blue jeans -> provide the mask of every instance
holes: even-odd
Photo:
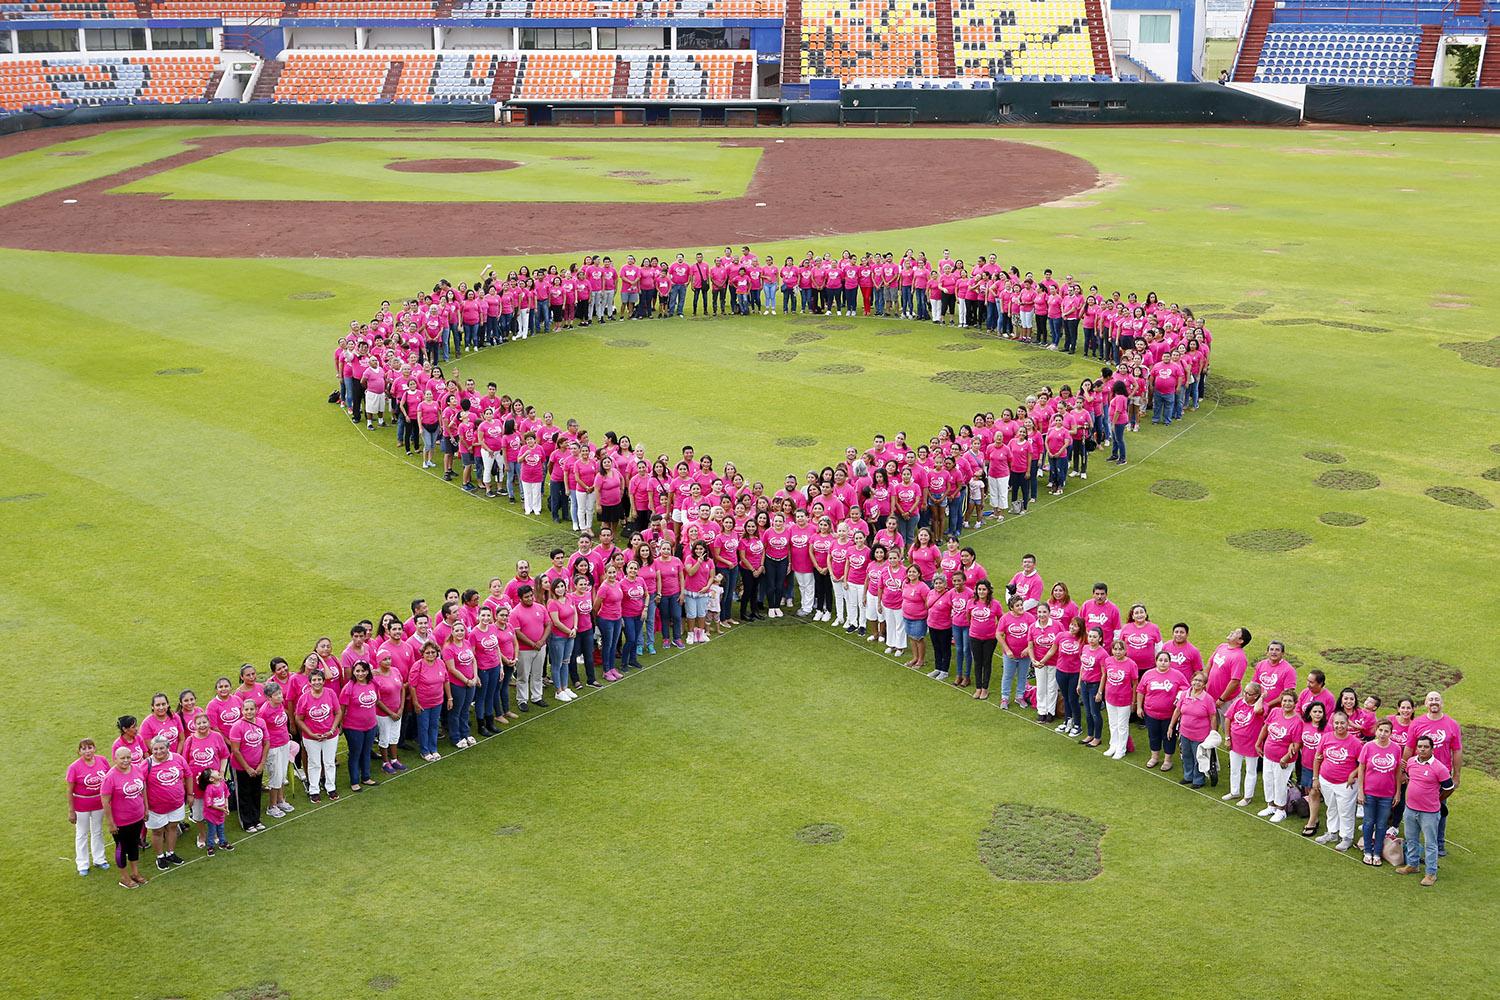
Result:
[[[1197,751],[1202,741],[1195,741],[1182,737],[1180,743],[1183,778],[1196,788],[1201,788],[1205,783],[1205,778],[1198,766]]]
[[[681,594],[660,595],[660,614],[664,641],[671,642],[680,642],[682,638],[682,609]]]
[[[1172,409],[1174,401],[1174,397],[1157,392],[1152,395],[1152,423],[1168,425],[1172,422]]]
[[[556,690],[561,691],[569,686],[571,654],[573,649],[573,637],[553,635],[547,639],[548,656],[551,666],[553,682]]]
[[[520,471],[521,467],[519,461],[506,461],[504,465],[505,477],[504,488],[506,495],[513,501],[519,495]]]
[[[478,323],[470,324],[466,323],[463,325],[464,337],[464,345],[472,349],[479,347],[479,332],[481,328]]]
[[[920,513],[907,517],[897,514],[898,531],[902,538],[905,545],[909,547],[912,543],[919,525]]]
[[[1384,841],[1384,835],[1392,809],[1393,799],[1389,797],[1366,796],[1364,807],[1364,815],[1362,831],[1363,847],[1365,853],[1380,855]]]
[[[482,718],[491,718],[499,714],[502,670],[500,666],[486,669],[480,669],[478,673],[480,684],[477,700],[477,714]]]
[[[956,496],[950,499],[947,503],[945,536],[956,539],[961,537],[963,527],[966,504],[965,492],[961,492]]]
[[[900,288],[900,308],[903,316],[908,316],[912,314],[913,310],[913,305],[912,286],[905,285]]]
[[[762,599],[766,607],[779,609],[782,604],[788,573],[789,559],[765,559],[765,571],[761,578],[762,584]]]
[[[596,633],[593,627],[585,630],[580,630],[574,640],[570,654],[570,658],[575,661],[581,659],[584,667],[584,675],[590,684],[596,683],[594,664],[594,657]],[[576,680],[579,676],[576,664],[573,668],[573,675]]]
[[[639,656],[642,631],[642,619],[639,615],[634,617],[626,617],[621,620],[625,641],[622,656],[622,668],[632,667],[640,670]]]
[[[419,751],[424,756],[437,752],[438,735],[440,716],[443,709],[442,703],[428,708],[419,709],[417,713],[417,735]]]
[[[776,304],[776,293],[777,285],[774,281],[767,283],[763,283],[761,287],[762,295],[761,301],[763,309],[774,309]]]
[[[606,673],[614,669],[616,657],[622,630],[622,619],[609,620],[605,619],[600,619],[597,624],[597,630],[599,634],[599,641],[602,647],[603,667]]]
[[[351,786],[370,780],[370,761],[373,750],[377,728],[373,726],[363,731],[345,728],[344,732],[349,748],[348,766]]]
[[[1053,318],[1049,317],[1047,321],[1049,331],[1052,345],[1055,346],[1059,344],[1062,336],[1062,323],[1061,318]]]
[[[1003,700],[1008,698],[1018,705],[1022,705],[1022,696],[1025,684],[1032,670],[1031,662],[1028,657],[1013,657],[1007,653],[1002,656],[1002,681],[1000,687],[1000,695]]]
[[[1099,682],[1081,682],[1080,698],[1087,723],[1087,736],[1094,739],[1102,739],[1104,732],[1101,704],[1096,702],[1095,698],[1100,686]],[[1059,685],[1064,677],[1077,676],[1071,675],[1059,674]]]
[[[1112,431],[1110,460],[1124,463],[1126,459],[1126,448],[1124,435],[1126,423],[1113,424]]]
[[[647,652],[655,654],[655,632],[657,616],[657,606],[658,598],[654,595],[648,595],[645,603],[644,614],[644,619],[636,647],[636,656]]]
[[[1076,729],[1082,730],[1082,707],[1080,703],[1079,686],[1080,674],[1059,671],[1056,675],[1058,689],[1064,704],[1064,718]],[[1044,714],[1048,713],[1053,706],[1038,706],[1038,710]]]
[[[450,741],[455,745],[470,736],[470,711],[474,703],[477,689],[466,685],[455,685],[452,690],[453,708],[449,711],[448,730]]]
[[[567,491],[564,482],[551,479],[549,491],[548,510],[555,523],[561,523],[561,514],[568,509]]]
[[[737,566],[717,567],[717,572],[723,576],[724,580],[719,609],[720,621],[725,623],[734,617],[734,595],[739,574],[739,570]]]
[[[1172,401],[1172,414],[1173,420],[1180,420],[1183,415],[1187,392],[1186,387],[1179,387],[1176,391],[1175,395]]]
[[[668,315],[679,316],[683,315],[686,298],[686,284],[672,284],[669,291],[668,304]]]
[[[205,843],[206,847],[224,847],[228,842],[225,834],[224,823],[207,821],[206,826]]]
[[[973,663],[973,656],[969,633],[969,626],[962,626],[955,624],[952,628],[954,655],[954,667],[958,677],[969,677],[972,671]]]
[[[1416,867],[1421,862],[1425,862],[1425,874],[1435,875],[1438,868],[1439,829],[1441,817],[1440,812],[1422,812],[1408,807],[1405,812],[1404,826],[1405,830],[1405,861],[1408,866]]]

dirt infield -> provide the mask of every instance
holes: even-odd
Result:
[[[166,200],[155,194],[115,194],[112,188],[236,148],[317,144],[335,139],[290,133],[230,135],[196,141],[191,150],[107,177],[0,207],[0,245],[16,249],[194,257],[439,257],[734,244],[923,226],[994,214],[1048,202],[1095,187],[1099,177],[1088,161],[1044,148],[994,139],[893,140],[857,138],[662,139],[666,143],[707,142],[762,148],[760,163],[744,197],[687,203],[408,203],[228,200],[216,201]],[[561,141],[509,133],[493,137],[495,142]],[[6,154],[43,146],[27,135],[23,144],[0,144]],[[56,142],[77,138],[79,130],[58,130]],[[421,226],[412,226],[412,207],[420,207]]]
[[[462,158],[436,158],[434,159],[396,160],[385,164],[385,169],[397,172],[439,174],[494,172],[515,169],[521,165],[511,160]]]

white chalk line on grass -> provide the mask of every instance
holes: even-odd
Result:
[[[1271,822],[1268,818],[1258,816],[1201,789],[1181,785],[1167,772],[1148,768],[1127,758],[1122,758],[1119,762],[1171,784],[1176,788],[1193,793],[1216,805],[1230,809],[1236,814],[1258,822],[1308,844],[1349,860],[1355,860],[1356,853],[1362,857],[1362,851],[1356,852],[1352,846],[1348,852],[1338,852],[1332,844],[1318,844],[1312,837],[1304,837],[1294,827]],[[901,666],[900,662],[884,655],[878,650],[862,644],[837,628],[793,616],[791,620],[800,625],[808,626],[834,636],[861,651],[887,662]],[[1020,712],[1005,710],[1003,715],[1051,735],[1062,736],[1048,726],[1025,716],[1023,707]],[[964,691],[946,682],[933,680],[947,690]],[[1446,846],[1459,848],[1469,853],[1473,852],[1450,840]],[[997,703],[986,701],[982,703],[999,710]],[[910,668],[901,667],[909,673],[917,673]],[[1071,742],[1072,737],[1061,737]],[[1356,846],[1362,846],[1356,837]],[[924,679],[925,675],[917,674]]]
[[[493,736],[479,736],[475,746],[464,748],[449,747],[438,761],[422,761],[409,766],[403,771],[385,777],[376,787],[380,787],[430,766],[442,763],[508,734],[561,710],[565,706],[555,700],[555,691],[553,701],[544,709],[511,722]],[[342,793],[339,801],[325,801],[316,805],[309,804],[298,807],[290,817],[286,817],[256,833],[243,833],[233,841],[237,844],[286,828],[290,823],[344,803],[356,795],[363,797],[368,790],[357,793],[350,791]],[[640,670],[625,674],[619,681],[607,683],[601,688],[586,688],[574,700],[581,700],[604,693],[633,678],[667,663],[693,650],[710,645],[705,643],[670,652],[644,665]],[[148,884],[161,877],[196,863],[209,860],[209,855],[203,854],[184,860],[182,864],[166,870],[154,870],[156,876],[148,880]],[[745,625],[741,625],[717,637],[715,641],[737,634]]]

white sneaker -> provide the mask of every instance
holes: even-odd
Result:
[[[1349,838],[1342,839],[1336,844],[1335,849],[1340,852],[1347,852],[1352,845],[1353,841]]]
[[[1073,470],[1069,472],[1069,477],[1076,477],[1079,475],[1079,471]]]
[[[937,679],[940,673],[941,672],[935,669],[929,672],[925,675],[930,679]]]
[[[841,617],[832,622],[833,627],[838,628],[843,627],[845,624],[844,619]]]
[[[1275,823],[1282,823],[1286,818],[1286,812],[1280,809],[1275,809],[1270,818],[1270,822]]]
[[[1272,816],[1271,815],[1276,811],[1274,807],[1268,805],[1267,807],[1259,811],[1256,815],[1263,818]]]
[[[273,818],[282,818],[284,814],[278,807],[273,805],[266,810],[266,815],[267,815]]]
[[[1086,471],[1079,474],[1079,478],[1086,480],[1089,477]]]
[[[1221,797],[1221,801],[1228,802],[1236,798],[1237,793],[1229,792],[1222,796]]]
[[[1056,733],[1065,733],[1071,728],[1071,724],[1069,721],[1066,721],[1054,728]]]
[[[947,671],[936,671],[934,679],[940,681],[947,681],[949,674]]]
[[[1251,804],[1251,799],[1247,798],[1241,798],[1236,804],[1236,806],[1242,808],[1246,807]]]
[[[287,801],[280,804],[280,807],[283,813],[288,814],[294,811],[294,807],[290,801]]]
[[[694,633],[690,631],[685,638],[685,644],[689,645],[696,644],[698,640],[696,638]]]
[[[800,618],[804,618],[808,617],[811,612],[805,609],[800,609],[796,612],[796,616]]]
[[[877,636],[873,634],[867,636],[867,642],[872,642],[876,641]]]
[[[1314,842],[1322,845],[1326,845],[1332,843],[1338,839],[1338,834],[1331,832],[1326,832],[1323,834],[1314,838]]]

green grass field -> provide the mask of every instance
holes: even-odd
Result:
[[[1466,674],[1445,694],[1471,745],[1440,883],[1430,890],[1060,738],[908,672],[831,632],[787,619],[654,661],[649,671],[352,800],[298,811],[226,858],[191,863],[136,893],[73,873],[61,778],[80,734],[107,741],[118,713],[143,713],[151,692],[208,687],[241,662],[301,656],[315,638],[451,585],[479,585],[556,538],[555,528],[462,494],[357,430],[327,403],[333,338],[381,300],[478,273],[476,260],[206,260],[0,252],[0,304],[19,318],[1,342],[10,432],[0,444],[0,641],[10,653],[0,686],[10,731],[0,746],[0,805],[17,833],[0,868],[19,896],[0,921],[14,948],[0,985],[15,997],[420,997],[523,993],[547,997],[978,997],[1031,988],[1058,997],[1300,996],[1344,982],[1391,988],[1439,973],[1448,997],[1489,997],[1500,966],[1490,938],[1500,874],[1500,801],[1496,781],[1500,688],[1489,667],[1487,610],[1498,605],[1500,357],[1491,318],[1500,304],[1500,259],[1464,244],[1500,223],[1500,136],[1470,133],[1153,129],[1009,129],[1002,135],[1091,158],[1111,183],[1063,204],[895,234],[851,212],[851,234],[766,249],[953,247],[1189,303],[1212,318],[1216,397],[1179,430],[1133,435],[1131,465],[974,538],[983,563],[1009,574],[1024,550],[1077,591],[1105,578],[1119,601],[1147,600],[1157,621],[1188,620],[1201,647],[1240,623],[1356,687],[1381,663],[1417,685],[1435,659]],[[921,433],[1013,400],[958,389],[944,372],[978,372],[977,384],[1076,381],[1086,367],[1046,368],[1035,354],[926,325],[774,317],[741,322],[660,321],[545,336],[462,360],[462,374],[495,380],[594,430],[628,431],[654,454],[687,442],[762,478],[824,462],[877,431]],[[233,131],[160,127],[98,136],[86,157],[48,159],[45,149],[0,160],[3,198],[25,197],[178,151],[183,137]],[[1100,827],[1098,873],[1080,881],[1005,881],[980,864],[980,844],[998,806],[1029,817],[1004,871],[1036,876],[1081,834],[1027,810],[1062,810]],[[1163,479],[1198,483],[1206,498],[1177,501],[1151,491]],[[807,844],[796,835],[811,823],[838,826],[836,843]],[[974,132],[882,131],[924,140]],[[1354,527],[1324,523],[1330,512],[1365,518]],[[301,174],[280,198],[317,189]]]
[[[344,141],[311,146],[234,149],[121,186],[118,192],[156,194],[178,200],[286,200],[416,202],[553,201],[558,202],[673,202],[742,197],[762,152],[756,147],[722,147],[714,143],[481,142],[386,142]],[[391,170],[393,163],[422,160],[499,160],[519,164],[502,172],[442,173]]]

